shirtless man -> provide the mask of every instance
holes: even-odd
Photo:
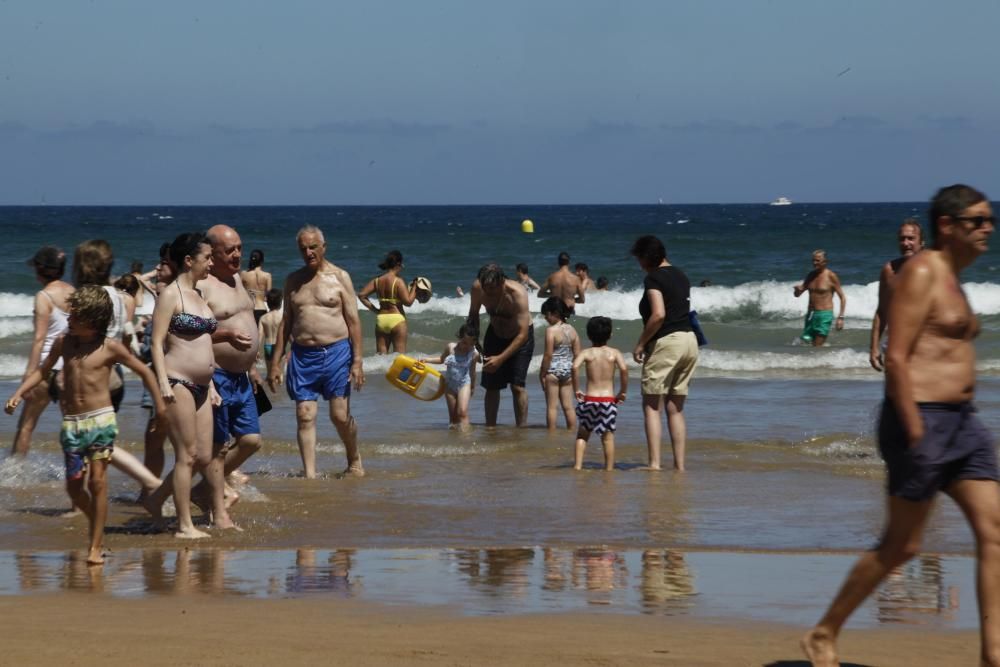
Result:
[[[553,296],[561,298],[573,315],[576,303],[585,303],[585,295],[579,278],[569,270],[570,255],[562,251],[558,257],[558,270],[549,275],[536,294],[540,298],[546,298]]]
[[[803,292],[809,291],[809,302],[804,329],[801,338],[815,347],[823,346],[828,336],[833,319],[833,295],[836,294],[840,300],[840,310],[835,325],[838,331],[843,329],[846,298],[841,288],[839,279],[835,273],[827,267],[827,258],[824,250],[815,250],[812,255],[813,269],[802,282],[793,288],[795,297],[799,297]]]
[[[484,306],[491,319],[483,340],[483,363],[480,382],[485,391],[484,405],[486,426],[496,426],[501,390],[510,385],[516,426],[526,426],[528,407],[528,396],[525,384],[528,369],[534,351],[534,338],[526,291],[518,281],[507,279],[499,265],[490,263],[482,267],[470,291],[471,300],[468,321],[479,327],[480,308]]]
[[[212,263],[209,275],[197,284],[205,300],[217,319],[218,327],[212,338],[216,369],[212,377],[222,404],[213,407],[214,430],[213,441],[213,458],[206,472],[221,482],[222,478],[235,470],[260,448],[260,426],[254,394],[261,389],[262,382],[255,366],[259,345],[258,328],[254,319],[253,302],[240,279],[242,241],[235,229],[225,225],[215,225],[205,233],[212,247]],[[227,488],[227,507],[239,497]]]
[[[930,221],[933,246],[910,259],[896,279],[888,310],[892,328],[886,358],[886,390],[878,430],[879,446],[888,470],[888,522],[878,548],[860,557],[821,621],[802,639],[802,648],[813,665],[823,667],[837,666],[836,641],[844,622],[887,575],[917,553],[938,490],[955,499],[970,524],[977,543],[977,590],[981,623],[981,665],[1000,667],[1000,497],[996,453],[989,430],[974,416],[975,352],[973,341],[980,327],[961,288],[959,273],[985,251],[996,224],[990,204],[983,194],[963,184],[940,189],[930,204]]]
[[[310,224],[298,231],[297,241],[305,266],[289,275],[285,281],[282,325],[279,329],[268,371],[268,384],[274,392],[282,379],[281,364],[289,341],[293,339],[287,365],[286,390],[296,403],[297,437],[306,479],[316,477],[315,459],[317,402],[320,395],[329,402],[330,417],[345,447],[348,465],[344,473],[361,477],[364,472],[357,444],[357,425],[350,413],[351,386],[360,391],[365,381],[362,365],[362,335],[355,291],[349,274],[325,259],[326,245],[322,231]]]
[[[595,284],[589,274],[589,268],[587,264],[582,262],[575,263],[574,271],[580,282],[582,292],[590,291],[595,289]]]
[[[886,263],[882,269],[879,280],[878,305],[872,322],[870,352],[870,364],[876,370],[881,372],[884,368],[883,353],[887,340],[883,344],[883,335],[887,326],[888,305],[895,279],[905,262],[916,253],[923,249],[922,229],[916,219],[908,217],[900,226],[897,234],[899,246],[900,256]]]
[[[517,281],[521,283],[529,292],[533,291],[537,292],[540,287],[530,276],[528,267],[524,262],[516,264]]]

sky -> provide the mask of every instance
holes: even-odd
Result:
[[[1000,94],[997,47],[1000,4],[993,0],[940,2],[924,0],[504,0],[230,1],[0,0],[0,204],[305,204],[544,204],[765,202],[783,195],[795,201],[924,201],[941,185],[964,181],[993,194],[1000,176]]]

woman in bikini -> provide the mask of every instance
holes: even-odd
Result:
[[[367,283],[358,293],[358,298],[365,307],[376,314],[376,338],[377,352],[383,354],[388,353],[390,342],[395,352],[406,353],[408,329],[403,307],[412,305],[416,298],[415,281],[408,283],[399,275],[403,267],[403,257],[399,250],[392,250],[386,255],[385,259],[379,266],[385,273]],[[379,307],[374,306],[367,297],[374,293],[378,297]]]
[[[29,263],[34,269],[36,278],[43,288],[34,297],[34,335],[24,376],[37,368],[48,355],[53,343],[68,328],[67,297],[75,291],[70,284],[62,280],[66,263],[66,254],[57,248],[46,246],[39,249]],[[29,450],[32,435],[38,420],[47,405],[58,397],[57,375],[62,365],[61,358],[54,368],[55,372],[26,395],[18,422],[12,449],[14,455],[26,456]]]
[[[177,237],[171,245],[169,255],[178,272],[177,279],[158,296],[153,316],[151,355],[161,393],[166,402],[169,437],[175,449],[176,461],[172,474],[146,502],[147,509],[157,517],[164,500],[172,489],[178,521],[177,538],[209,538],[209,534],[195,528],[191,514],[191,485],[194,472],[205,469],[212,461],[213,420],[211,403],[218,398],[212,387],[214,360],[211,337],[217,327],[217,321],[194,285],[207,276],[212,263],[211,247],[203,233],[187,233]],[[212,475],[205,475],[211,486],[214,525],[221,528],[234,528],[223,502],[223,487],[214,483]]]
[[[254,249],[250,255],[248,271],[240,271],[240,277],[246,290],[253,300],[255,320],[258,324],[261,318],[268,310],[266,302],[266,294],[272,287],[272,275],[263,270],[264,254],[260,249]]]

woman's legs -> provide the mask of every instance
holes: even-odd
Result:
[[[33,433],[39,418],[47,406],[50,400],[48,382],[43,381],[29,392],[25,397],[18,421],[16,433],[11,451],[12,455],[24,457],[28,454]]]
[[[375,335],[377,354],[384,354],[388,353],[389,345],[391,341],[390,336],[383,333],[376,327]]]
[[[661,434],[662,430],[661,419],[661,395],[649,395],[643,394],[643,401],[644,423],[648,450],[648,462],[647,467],[652,470],[660,470],[661,448]]]
[[[408,326],[405,320],[392,329],[390,333],[391,340],[394,351],[398,353],[405,354],[407,350]]]
[[[686,396],[670,394],[666,397],[667,423],[672,445],[674,460],[674,470],[685,471],[686,433],[686,423],[683,411]]]

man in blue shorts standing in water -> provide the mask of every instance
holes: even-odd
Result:
[[[1000,667],[1000,490],[996,451],[989,431],[974,414],[975,352],[973,342],[981,327],[960,286],[960,272],[986,250],[996,222],[988,199],[981,192],[962,184],[941,189],[930,203],[930,227],[933,246],[909,259],[896,279],[888,311],[892,329],[885,360],[886,384],[878,430],[879,447],[887,468],[888,521],[879,546],[859,558],[821,621],[802,639],[802,647],[812,664],[819,667],[837,666],[836,640],[843,625],[851,614],[890,572],[917,554],[936,494],[941,490],[956,501],[970,524],[977,543],[977,589],[981,622],[981,665]]]
[[[315,460],[317,404],[319,397],[329,402],[330,416],[345,447],[348,466],[343,474],[361,477],[364,472],[357,444],[357,425],[350,413],[350,388],[361,389],[365,380],[362,365],[362,334],[355,290],[349,274],[325,259],[326,244],[322,231],[310,224],[298,231],[297,241],[305,266],[287,276],[284,288],[284,312],[268,371],[268,384],[274,392],[282,379],[281,365],[288,342],[293,341],[288,359],[285,385],[290,398],[296,402],[297,436],[306,479],[316,477]]]

